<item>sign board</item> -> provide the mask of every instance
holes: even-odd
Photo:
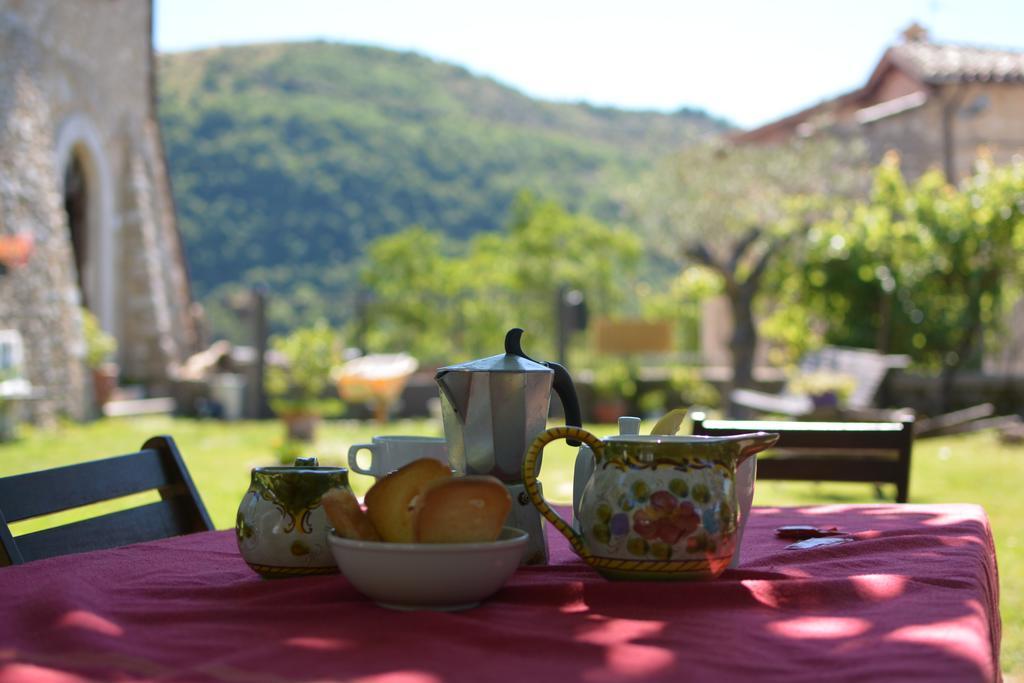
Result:
[[[594,322],[594,345],[597,352],[608,354],[668,353],[674,351],[672,327],[668,321],[647,321],[639,319],[622,319],[616,320],[601,318]]]

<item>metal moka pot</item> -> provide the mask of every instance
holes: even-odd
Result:
[[[495,476],[507,485],[513,498],[513,506],[507,524],[529,532],[530,540],[523,564],[543,564],[547,562],[547,547],[543,521],[538,511],[531,503],[522,483],[522,464],[528,447],[537,435],[545,431],[552,389],[560,398],[568,425],[581,426],[581,414],[574,385],[568,371],[558,363],[536,361],[528,357],[521,349],[522,329],[513,328],[505,336],[505,353],[439,369],[435,377],[439,387],[443,421],[451,466],[458,471]]]

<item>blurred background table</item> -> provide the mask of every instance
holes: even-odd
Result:
[[[418,360],[407,354],[372,354],[356,358],[347,362],[339,369],[336,379],[339,394],[344,401],[365,403],[373,407],[374,416],[378,423],[385,422],[394,403],[398,400],[410,377],[418,369]]]

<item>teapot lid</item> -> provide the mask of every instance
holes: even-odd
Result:
[[[547,366],[531,359],[521,350],[521,338],[524,331],[520,328],[512,328],[505,336],[505,353],[460,364],[439,368],[436,373],[438,377],[450,371],[528,373],[535,372],[552,374],[553,370]]]

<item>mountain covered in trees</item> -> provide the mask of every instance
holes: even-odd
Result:
[[[611,222],[620,217],[619,189],[665,154],[728,129],[728,124],[699,110],[685,109],[669,114],[540,101],[462,68],[414,54],[356,45],[318,42],[245,46],[161,55],[158,64],[159,111],[180,225],[197,297],[210,297],[230,284],[265,282],[301,317],[320,313],[336,319],[328,293],[350,290],[361,254],[371,240],[417,224],[459,238],[504,227],[517,194],[525,190]]]

